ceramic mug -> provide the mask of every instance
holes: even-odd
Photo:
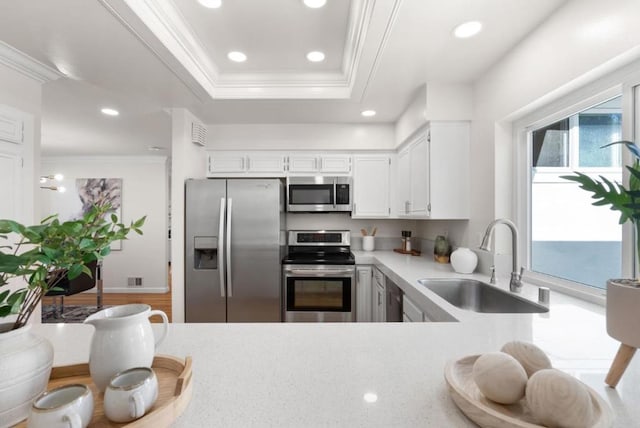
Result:
[[[155,373],[151,368],[143,367],[139,367],[126,370],[114,376],[107,386],[104,395],[104,411],[107,418],[114,422],[128,422],[141,417],[151,408],[157,399],[158,395],[158,382]]]
[[[27,428],[84,428],[88,426],[92,418],[94,407],[93,395],[88,386],[81,384],[71,384],[56,388],[50,391],[43,392],[33,402],[28,419]]]

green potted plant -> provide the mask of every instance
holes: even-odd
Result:
[[[36,225],[26,226],[12,220],[0,220],[0,239],[4,240],[0,249],[0,319],[11,317],[12,321],[0,324],[0,420],[11,425],[18,422],[27,416],[32,399],[46,388],[53,359],[53,349],[48,341],[31,333],[29,319],[40,304],[42,297],[65,277],[71,280],[84,273],[91,275],[91,270],[86,266],[108,255],[112,241],[125,239],[131,230],[141,235],[145,216],[127,226],[119,222],[115,214],[109,214],[110,205],[97,203],[80,219],[60,222],[55,215],[46,218]]]
[[[640,319],[640,281],[636,278],[629,279],[611,279],[607,281],[606,315],[608,335],[622,342],[605,382],[612,387],[616,386],[636,350],[640,345],[640,331],[636,326]],[[582,189],[592,193],[593,205],[600,206],[609,206],[611,210],[620,212],[619,224],[623,224],[629,221],[634,225],[636,257],[640,256],[640,147],[630,141],[623,140],[607,144],[601,148],[619,144],[625,145],[634,158],[632,165],[625,166],[630,174],[628,186],[609,180],[601,175],[598,180],[582,173],[576,172],[572,175],[562,176],[562,178],[578,183]]]

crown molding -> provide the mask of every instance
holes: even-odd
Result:
[[[138,156],[134,155],[128,156],[120,156],[106,155],[104,156],[43,156],[41,159],[41,163],[45,165],[61,163],[77,163],[81,164],[90,163],[96,163],[103,164],[106,162],[112,162],[122,164],[164,164],[168,161],[168,156],[157,155],[159,156],[147,155]]]
[[[0,63],[40,83],[45,83],[63,77],[63,74],[51,67],[40,62],[0,40]]]
[[[371,58],[370,53],[364,61],[368,64],[362,65],[365,43],[385,43],[388,35],[386,30],[382,38],[378,29],[370,38],[370,23],[375,12],[379,9],[387,13],[388,7],[376,7],[376,0],[352,0],[352,4],[343,56],[343,63],[340,70],[323,73],[304,73],[300,72],[284,73],[221,73],[192,29],[185,20],[172,0],[100,0],[103,5],[126,26],[162,60],[200,99],[316,99],[350,99],[360,67],[365,71],[372,66],[376,66],[383,47],[377,45],[369,51],[376,52],[377,57]],[[387,31],[395,18],[391,16],[384,16]],[[394,12],[402,0],[394,0]],[[364,74],[369,78],[373,75],[369,72]]]

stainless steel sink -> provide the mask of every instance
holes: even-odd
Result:
[[[509,292],[477,280],[462,278],[447,278],[445,279],[423,279],[418,282],[458,308],[483,313],[543,313],[548,312],[548,308]]]

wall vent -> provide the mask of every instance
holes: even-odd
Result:
[[[141,277],[128,277],[128,281],[127,286],[130,287],[142,287],[143,285],[143,278]]]
[[[192,134],[191,138],[193,143],[201,146],[205,146],[206,142],[206,138],[207,130],[205,126],[199,123],[192,122]]]

